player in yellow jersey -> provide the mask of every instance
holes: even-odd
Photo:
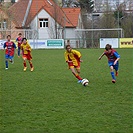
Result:
[[[73,74],[78,80],[78,83],[81,83],[82,79],[79,74],[80,74],[80,62],[82,62],[81,57],[81,53],[79,51],[72,49],[70,45],[68,45],[70,44],[66,45],[66,50],[64,56],[65,54],[65,60],[68,64],[69,68]]]
[[[32,64],[32,60],[31,62],[32,58],[31,53],[31,48],[29,43],[28,43],[26,38],[23,38],[22,41],[21,47],[23,60],[24,70],[25,72],[27,68],[26,64],[26,60],[28,60],[31,68],[31,71],[35,70],[34,69],[33,65]]]

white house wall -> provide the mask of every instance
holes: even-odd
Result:
[[[73,48],[77,47],[76,44],[76,39],[75,32],[75,28],[65,28],[65,40],[67,43],[67,40],[70,40],[70,43]]]
[[[54,25],[54,20],[43,8],[33,20],[30,25],[31,29],[37,30],[38,32],[38,39],[48,39],[52,38],[53,35],[51,35],[55,33],[53,32],[55,32],[53,27]],[[39,18],[48,18],[49,23],[49,27],[41,28],[39,26]]]
[[[31,23],[30,25],[31,29],[37,30],[38,32],[38,39],[50,39],[55,38],[55,27],[54,29],[55,23],[55,21],[43,8],[34,19]],[[65,41],[70,40],[70,42],[73,48],[74,47],[79,47],[76,45],[79,45],[78,37],[76,35],[75,29],[82,28],[83,28],[82,19],[81,20],[81,15],[79,15],[79,18],[78,23],[76,28],[67,28],[66,26],[64,33],[64,35]],[[49,22],[49,27],[44,28],[40,28],[39,25],[39,18],[48,18]],[[62,34],[61,30],[60,31],[59,33],[61,33],[57,35],[59,35],[58,38],[62,38]],[[60,29],[61,29],[62,29],[63,28],[58,25],[60,24],[57,24],[57,28]]]
[[[65,39],[66,37],[65,42],[67,42],[67,40],[70,40],[70,43],[73,48],[80,47],[80,40],[78,36],[76,35],[77,33],[76,34],[75,29],[82,29],[83,27],[83,25],[81,15],[79,15],[78,24],[76,28],[66,28],[65,31]]]
[[[75,28],[65,28],[65,38],[75,38]]]

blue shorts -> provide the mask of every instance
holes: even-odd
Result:
[[[110,61],[108,63],[109,67],[112,66],[113,66],[113,67],[117,72],[119,67],[119,63],[118,60],[115,66],[114,63],[115,62]]]
[[[7,55],[6,53],[5,58],[8,59],[12,60],[13,58],[13,56],[10,56],[8,53]]]

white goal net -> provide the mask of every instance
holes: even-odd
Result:
[[[98,48],[100,44],[99,45],[100,41],[99,42],[100,38],[122,38],[124,36],[123,29],[121,28],[115,28],[113,29],[77,29],[75,30],[76,34],[76,38],[78,39],[79,43],[79,47],[88,48]]]

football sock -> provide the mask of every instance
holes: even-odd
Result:
[[[116,80],[114,72],[110,72],[112,77],[112,79]]]
[[[20,56],[20,49],[18,47],[18,56]]]
[[[6,67],[7,69],[8,67],[8,61],[7,60],[5,61]]]
[[[28,62],[30,63],[30,67],[32,68],[33,67],[32,62]]]
[[[26,63],[25,60],[23,64],[24,66],[25,67],[26,67]]]
[[[73,73],[75,77],[79,80],[83,80],[82,79],[78,74],[75,74]]]
[[[78,75],[76,75],[76,77],[78,80],[82,80],[82,78]]]

